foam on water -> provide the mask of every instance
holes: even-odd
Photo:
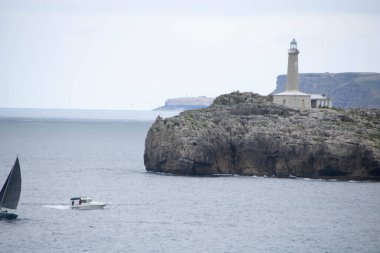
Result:
[[[68,205],[43,205],[43,207],[52,209],[65,210],[66,210],[70,209],[70,206]]]

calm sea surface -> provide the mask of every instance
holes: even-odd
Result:
[[[20,114],[2,110],[0,114],[0,173],[0,188],[5,180],[18,153],[20,160],[23,184],[19,207],[16,211],[20,218],[13,221],[0,221],[0,252],[202,252],[380,252],[380,183],[338,182],[298,179],[285,179],[242,177],[230,177],[210,178],[174,176],[146,173],[143,163],[144,139],[155,115],[150,112],[118,112],[98,113],[96,117],[85,113],[81,116],[54,116],[38,113],[29,118],[27,110]],[[108,203],[105,209],[82,211],[69,209],[69,198],[77,195],[85,195]]]

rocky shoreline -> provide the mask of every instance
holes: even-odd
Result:
[[[153,124],[148,132],[145,143],[144,163],[147,171],[151,171],[185,175],[199,175],[234,174],[252,176],[297,177],[348,180],[380,180],[380,110],[372,109],[337,110],[329,109],[293,109],[272,103],[272,97],[249,93],[234,92],[230,94],[219,96],[210,107],[198,110],[186,111],[177,116],[165,119],[158,117]]]

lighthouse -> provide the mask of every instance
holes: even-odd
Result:
[[[288,51],[288,63],[287,76],[286,91],[298,91],[299,89],[299,84],[298,63],[298,57],[299,51],[297,48],[297,43],[294,38],[290,43],[290,47]]]
[[[310,94],[302,93],[304,92],[299,91],[299,84],[298,61],[298,57],[299,51],[297,47],[297,43],[294,38],[290,43],[290,47],[288,51],[288,60],[287,77],[286,88],[284,92],[278,93],[273,95],[273,102],[278,104],[285,105],[290,107],[299,108],[311,108],[311,98]]]

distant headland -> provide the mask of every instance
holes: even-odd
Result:
[[[181,111],[198,109],[207,107],[211,105],[214,99],[214,98],[204,96],[201,96],[197,97],[192,97],[172,98],[168,99],[165,101],[165,105],[154,109],[155,110],[163,111],[168,110],[172,110]]]
[[[375,108],[380,109],[380,73],[348,72],[344,73],[299,73],[299,85],[301,91],[311,94],[321,94],[329,98],[333,101],[333,106],[337,108]],[[160,111],[181,111],[199,109],[210,106],[215,98],[200,96],[198,97],[192,97],[172,98],[165,100],[165,105],[154,109]],[[287,76],[286,74],[277,76],[276,88],[270,95],[285,91]]]

